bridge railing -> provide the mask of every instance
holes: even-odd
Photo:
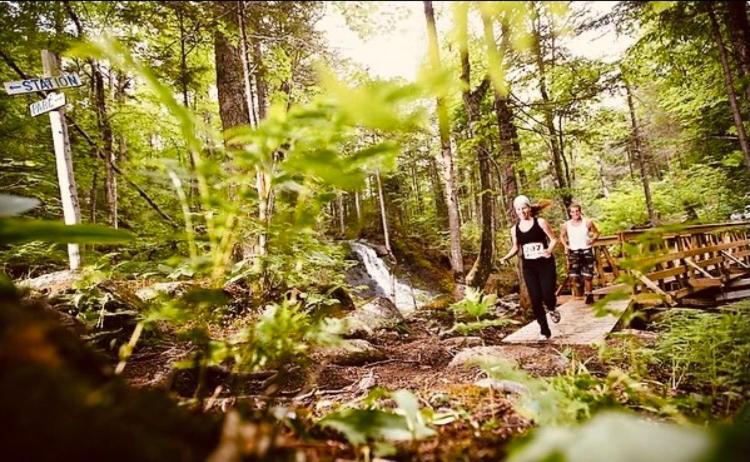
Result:
[[[601,236],[594,245],[599,289],[595,292],[601,295],[622,288],[612,284],[624,272],[630,275],[634,285],[633,290],[637,293],[656,295],[651,297],[656,303],[674,304],[676,300],[702,290],[724,287],[750,270],[750,221],[666,227],[660,228],[623,231],[613,235]],[[641,296],[644,301],[649,296]]]

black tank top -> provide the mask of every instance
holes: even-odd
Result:
[[[535,216],[533,219],[533,224],[529,230],[525,232],[520,230],[520,222],[516,224],[515,230],[516,240],[519,250],[519,254],[522,259],[526,259],[524,252],[524,245],[527,244],[540,243],[545,249],[549,243],[548,237],[539,224],[538,220]]]

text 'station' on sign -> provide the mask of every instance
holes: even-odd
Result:
[[[62,88],[77,87],[82,85],[79,74],[63,74],[58,76],[46,78],[35,78],[9,82],[4,83],[5,90],[10,95],[20,94],[43,91],[48,91]]]
[[[59,108],[65,105],[65,95],[62,93],[50,93],[46,98],[40,101],[33,103],[29,106],[30,110],[32,116],[36,116]]]

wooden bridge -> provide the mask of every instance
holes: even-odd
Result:
[[[617,324],[623,313],[634,305],[667,306],[712,306],[721,302],[750,297],[750,222],[731,222],[715,224],[665,227],[654,229],[624,231],[613,235],[600,237],[594,245],[596,261],[595,296],[610,314],[598,318],[593,308],[584,304],[581,300],[569,300],[558,307],[562,318],[559,324],[550,323],[555,344],[589,344],[601,342]],[[537,341],[539,330],[537,323],[532,322],[502,340],[508,343],[528,343]],[[559,293],[565,288],[567,280],[560,287]]]

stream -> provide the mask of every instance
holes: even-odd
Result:
[[[374,296],[380,296],[390,299],[402,314],[410,313],[430,301],[432,296],[429,292],[415,288],[406,281],[400,279],[393,275],[383,259],[378,256],[375,250],[364,241],[351,241],[349,244],[364,267],[366,274],[356,278],[358,284],[365,284],[370,287]]]

